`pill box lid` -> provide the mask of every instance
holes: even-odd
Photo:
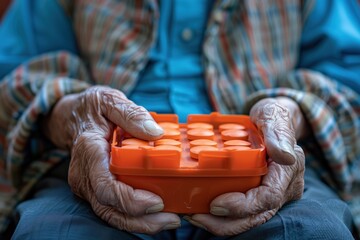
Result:
[[[202,151],[199,153],[197,161],[182,158],[181,152],[173,149],[159,149],[139,147],[140,148],[123,148],[119,147],[120,131],[114,130],[113,140],[111,146],[111,153],[110,170],[113,174],[120,175],[149,176],[188,177],[222,177],[245,176],[259,176],[267,174],[266,152],[262,137],[256,127],[250,120],[249,116],[243,115],[224,115],[216,112],[209,114],[189,115],[187,123],[178,125],[182,128],[186,129],[186,124],[200,122],[212,124],[216,130],[220,124],[229,123],[237,123],[245,126],[249,134],[249,139],[252,144],[252,149],[240,150],[242,151],[232,150]],[[178,117],[174,114],[161,114],[151,113],[156,122],[167,122],[178,123]]]

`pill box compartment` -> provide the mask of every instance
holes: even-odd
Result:
[[[180,136],[168,135],[175,136],[172,140],[178,141],[182,144],[179,148],[163,146],[163,147],[156,146],[155,141],[149,141],[147,145],[123,146],[122,142],[132,137],[118,127],[114,132],[111,150],[110,171],[121,181],[136,189],[142,189],[150,191],[160,196],[164,202],[164,211],[169,212],[190,214],[197,213],[208,213],[211,201],[219,195],[230,192],[244,192],[260,185],[262,176],[267,173],[266,152],[262,137],[258,130],[246,115],[223,115],[215,112],[207,115],[189,115],[186,124],[179,124],[177,114],[161,114],[151,113],[155,121],[159,123],[178,125]],[[216,150],[203,150],[196,154],[197,160],[190,152],[190,143],[187,126],[196,123],[212,124],[214,135],[212,140],[216,142]],[[244,126],[249,144],[245,148],[227,147],[219,128],[225,124],[231,124]]]

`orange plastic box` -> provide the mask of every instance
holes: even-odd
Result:
[[[117,176],[117,179],[137,189],[144,189],[160,195],[164,202],[164,211],[178,213],[208,213],[211,200],[220,195],[229,192],[244,192],[260,185],[262,176],[267,173],[266,153],[262,137],[247,115],[223,115],[215,112],[208,115],[189,115],[187,124],[179,124],[177,114],[160,114],[152,113],[154,120],[164,128],[165,136],[161,140],[144,142],[138,141],[119,129],[115,130],[111,150],[111,156],[110,171]]]

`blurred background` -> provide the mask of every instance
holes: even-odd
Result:
[[[0,21],[5,11],[11,0],[0,0]]]

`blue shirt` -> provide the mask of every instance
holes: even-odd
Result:
[[[360,6],[357,0],[345,0],[335,1],[316,1],[311,12],[304,25],[301,42],[300,57],[298,67],[310,69],[320,72],[336,80],[360,93]]]
[[[172,1],[164,0],[160,2],[160,19],[157,31],[158,35],[156,43],[151,50],[149,63],[142,73],[138,83],[129,98],[139,105],[143,105],[146,109],[160,113],[174,113],[178,114],[180,122],[186,122],[187,114],[198,113],[210,113],[212,110],[208,97],[204,77],[203,67],[201,62],[202,44],[208,18],[212,5],[213,0],[176,0]]]
[[[143,73],[143,77],[130,97],[136,102],[143,105],[153,111],[164,112],[175,112],[181,115],[185,115],[178,110],[178,105],[173,102],[182,103],[190,95],[191,102],[195,95],[205,92],[205,84],[203,80],[200,57],[200,46],[203,36],[200,26],[205,27],[209,12],[212,4],[204,5],[204,0],[185,0],[181,1],[161,1],[160,9],[161,13],[158,31],[158,40],[151,53],[151,60]],[[360,92],[360,12],[358,4],[355,0],[347,1],[316,1],[314,8],[308,17],[303,30],[301,52],[298,67],[312,69],[323,73],[351,87],[356,91]],[[0,82],[3,77],[22,63],[43,53],[60,50],[65,50],[77,54],[76,39],[73,32],[71,20],[64,12],[56,1],[29,1],[17,0],[12,3],[11,9],[3,19],[7,20],[0,23],[0,36],[4,36],[0,42]],[[198,99],[203,105],[187,112],[196,113],[205,108],[204,113],[209,112],[211,108],[207,99]],[[192,37],[188,42],[181,39],[181,31],[188,26],[192,31]],[[186,81],[187,87],[174,86],[180,79],[187,80],[190,76],[199,80],[191,81]],[[154,77],[160,77],[167,79],[166,83],[158,81]],[[174,25],[181,24],[167,31],[169,24]],[[199,90],[190,94],[185,90],[192,90],[193,88]],[[183,55],[179,60],[174,59],[179,57],[184,50]],[[150,92],[149,83],[154,91]],[[166,64],[164,58],[168,58],[168,64]],[[190,25],[185,22],[190,18]],[[49,23],[56,28],[50,26],[44,22]],[[185,108],[190,108],[190,102]],[[164,77],[165,72],[170,76]],[[181,92],[174,95],[174,91]],[[203,13],[206,17],[200,18]],[[188,7],[190,3],[194,7]],[[147,104],[148,100],[152,104]],[[182,122],[185,117],[181,117]],[[187,64],[186,59],[190,60]]]
[[[77,54],[79,53],[77,47],[75,35],[72,26],[71,18],[65,14],[57,1],[35,1],[13,0],[8,11],[4,17],[4,21],[0,22],[0,80],[11,71],[21,64],[32,58],[44,53],[62,50]]]

